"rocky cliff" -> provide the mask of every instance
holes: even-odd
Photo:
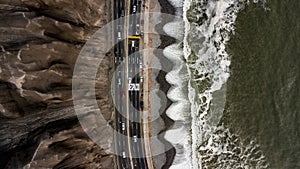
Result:
[[[0,0],[0,168],[108,168],[114,168],[113,156],[102,147],[92,142],[79,125],[72,103],[72,75],[75,62],[82,47],[94,32],[110,20],[110,1],[100,0]],[[111,117],[111,111],[109,95],[110,84],[106,83],[109,79],[110,61],[108,56],[101,65],[99,71],[103,76],[97,79],[96,98],[107,120]]]

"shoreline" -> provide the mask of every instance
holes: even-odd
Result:
[[[144,104],[146,112],[151,112],[150,115],[144,113],[144,118],[148,118],[149,124],[143,126],[149,128],[149,132],[143,133],[150,138],[150,146],[152,149],[148,153],[152,153],[152,159],[154,168],[161,168],[165,169],[170,168],[174,160],[176,153],[175,147],[168,141],[164,137],[167,130],[171,129],[175,122],[166,115],[166,111],[172,103],[166,96],[171,86],[166,80],[165,75],[172,70],[174,65],[170,60],[163,55],[164,48],[175,43],[176,39],[166,35],[163,29],[165,24],[173,21],[173,18],[163,18],[158,15],[149,15],[149,21],[150,25],[145,28],[144,32],[149,32],[144,35],[145,37],[144,45],[148,47],[149,51],[145,52],[144,56],[147,56],[143,63],[151,67],[144,73],[146,86],[144,86]],[[167,1],[158,0],[154,1],[150,0],[145,2],[145,6],[144,8],[150,12],[166,13],[171,15],[175,15],[176,9]],[[165,70],[162,71],[162,66]]]
[[[163,27],[166,23],[171,22],[173,18],[168,20],[157,15],[149,15],[149,23],[153,23],[149,27],[145,28],[145,32],[150,32],[145,35],[145,39],[144,45],[148,47],[149,51],[145,53],[146,58],[144,63],[150,67],[144,76],[149,78],[148,82],[144,81],[147,85],[144,92],[144,105],[147,111],[152,113],[149,115],[144,115],[148,120],[151,123],[143,126],[149,128],[150,133],[145,133],[150,139],[150,144],[152,148],[152,159],[154,168],[161,168],[166,169],[171,167],[176,153],[173,145],[164,138],[165,134],[164,133],[172,127],[175,122],[166,115],[166,110],[172,103],[166,96],[171,86],[165,79],[166,74],[173,69],[174,64],[165,57],[162,52],[164,48],[176,42],[175,39],[165,35]],[[175,10],[169,2],[157,0],[155,1],[150,0],[145,2],[145,10],[151,12],[175,14]],[[167,65],[160,65],[163,63],[167,63]],[[160,69],[164,67],[165,72]],[[165,94],[157,93],[159,91]]]
[[[157,48],[153,51],[154,55],[159,56],[163,56],[162,51],[164,48],[170,45],[175,43],[175,39],[171,37],[163,35],[162,34],[161,32],[164,32],[163,27],[166,23],[170,22],[173,20],[168,20],[165,18],[161,18],[160,23],[156,24],[155,26],[155,30],[159,35],[160,43]],[[163,135],[157,138],[161,141],[167,149],[164,154],[166,162],[163,164],[161,168],[164,169],[169,169],[172,164],[176,153],[175,149],[172,144],[165,139]],[[159,109],[160,118],[163,120],[164,125],[162,129],[163,130],[160,130],[159,134],[165,132],[173,126],[174,122],[173,120],[169,118],[166,114],[166,111],[172,103],[167,97],[166,103],[166,107],[163,110]],[[158,83],[159,87],[158,89],[163,92],[164,92],[166,96],[169,90],[171,86],[166,80],[165,76],[166,76],[167,72],[160,70],[157,75],[155,79],[156,83]],[[164,13],[175,15],[175,9],[168,1],[158,0],[159,4],[161,8],[159,12]],[[172,69],[173,65],[166,57],[157,57],[159,62],[161,63],[161,67],[164,67],[164,70],[169,71],[173,70]],[[157,96],[161,99],[164,99],[159,96]],[[164,63],[168,63],[167,65]],[[171,147],[170,149],[168,148]]]

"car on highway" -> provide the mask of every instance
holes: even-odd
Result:
[[[121,40],[121,32],[118,32],[118,40]]]
[[[133,71],[132,65],[129,70],[131,74]]]
[[[125,123],[123,122],[122,121],[121,126],[123,131],[125,131]]]
[[[121,95],[123,99],[124,97],[125,99],[125,92],[123,90]]]
[[[133,137],[133,141],[136,142],[137,142],[137,136],[135,134]]]
[[[140,82],[143,82],[143,78],[144,77],[140,76]]]
[[[140,24],[136,24],[136,35],[140,35],[141,34],[140,29]]]
[[[133,8],[133,13],[136,13],[136,5],[134,5]]]
[[[121,78],[118,78],[118,85],[121,85]]]
[[[126,154],[124,150],[122,153],[122,158],[126,158]]]

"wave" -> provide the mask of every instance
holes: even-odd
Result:
[[[164,26],[164,31],[171,36],[177,39],[183,39],[181,43],[174,44],[165,48],[163,54],[174,63],[173,70],[166,75],[166,79],[172,86],[169,91],[167,97],[174,102],[167,110],[167,115],[175,121],[173,128],[167,131],[165,135],[165,139],[172,143],[176,150],[176,154],[171,168],[218,168],[222,169],[227,168],[267,168],[268,165],[263,154],[255,140],[246,141],[239,139],[238,135],[232,133],[226,128],[221,119],[222,119],[226,98],[226,82],[230,75],[230,56],[225,52],[225,47],[230,38],[229,34],[234,34],[235,24],[237,13],[241,11],[249,1],[221,0],[217,1],[197,0],[188,0],[182,1],[168,0],[175,7],[177,15],[182,16],[183,22],[178,20],[168,23]],[[183,32],[183,34],[178,34],[178,32]]]
[[[187,68],[183,60],[182,61],[183,55],[182,48],[180,44],[174,44],[165,48],[163,52],[166,57],[174,63],[173,70],[166,74],[166,80],[172,85],[167,94],[167,97],[173,102],[171,106],[167,109],[166,113],[169,117],[175,121],[172,128],[167,131],[165,135],[165,139],[173,145],[176,150],[176,155],[175,155],[171,169],[182,168],[190,168],[190,157],[191,151],[189,139],[191,141],[189,128],[190,124],[190,103],[188,100],[188,93],[187,89],[189,77],[188,78]]]
[[[230,57],[225,50],[225,46],[230,38],[229,34],[234,34],[236,15],[246,6],[246,1],[224,0],[215,1],[193,0],[194,1],[186,0],[184,8],[185,33],[184,40],[184,55],[187,61],[190,77],[191,75],[190,86],[193,90],[189,91],[194,93],[190,95],[192,123],[192,160],[194,168],[218,168],[222,169],[227,168],[267,168],[268,165],[263,154],[253,140],[249,141],[242,140],[235,134],[230,132],[221,119],[222,119],[226,98],[226,82],[230,74],[229,65],[230,67]],[[213,94],[221,91],[224,93],[219,96]],[[216,103],[218,108],[212,108]]]

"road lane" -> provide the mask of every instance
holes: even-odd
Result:
[[[113,51],[114,57],[115,68],[118,67],[117,74],[114,79],[115,102],[116,106],[115,109],[116,129],[120,134],[124,134],[128,139],[122,139],[117,133],[116,142],[117,142],[116,151],[121,154],[117,159],[119,168],[135,168],[142,169],[147,168],[144,156],[143,144],[140,139],[135,140],[134,137],[141,138],[142,136],[141,130],[140,103],[140,93],[138,90],[128,91],[128,86],[130,82],[126,80],[131,77],[131,83],[136,85],[140,83],[139,70],[140,72],[140,65],[142,61],[140,58],[140,54],[135,52],[139,50],[139,40],[128,40],[126,37],[126,40],[117,44]],[[140,16],[132,16],[127,22],[127,26],[126,26],[124,21],[120,21],[114,25],[115,34],[114,39],[117,43],[120,39],[124,39],[126,35],[134,35],[139,34]],[[125,15],[125,4],[124,0],[114,0],[114,20]],[[130,14],[140,13],[141,7],[141,0],[130,0]],[[137,157],[143,157],[141,158],[135,158]],[[123,29],[127,27],[128,29]]]

